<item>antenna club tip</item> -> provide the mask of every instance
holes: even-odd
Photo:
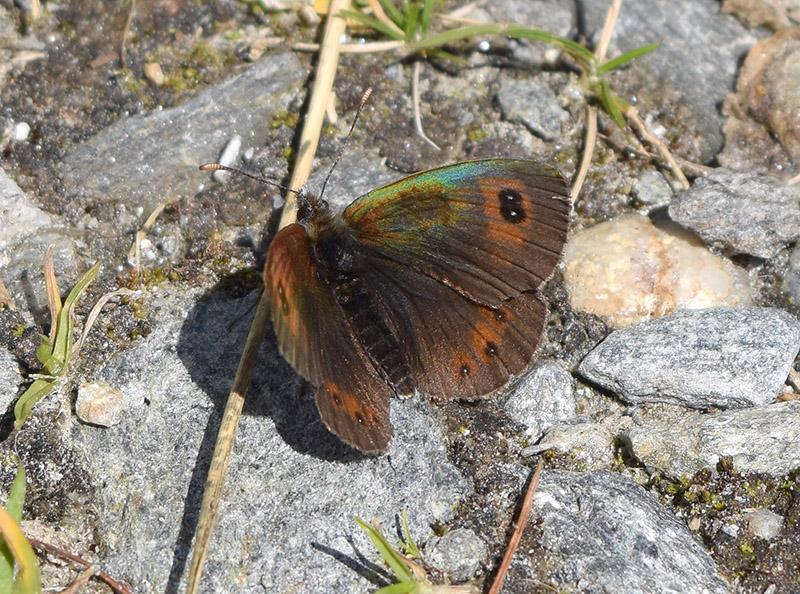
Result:
[[[221,166],[217,163],[206,163],[199,166],[199,169],[203,171],[216,170],[220,170]]]

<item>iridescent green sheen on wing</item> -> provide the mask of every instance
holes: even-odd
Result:
[[[550,276],[561,254],[569,219],[570,204],[565,181],[555,169],[533,161],[494,159],[462,163],[420,173],[368,193],[351,204],[343,213],[344,220],[357,243],[375,257],[403,263],[454,288],[480,303],[493,306],[524,291],[536,289]],[[504,200],[510,195],[519,196],[519,209],[510,209]]]

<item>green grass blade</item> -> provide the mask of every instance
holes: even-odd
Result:
[[[406,21],[404,29],[406,37],[409,41],[413,41],[418,37],[417,33],[418,21],[419,23],[420,10],[419,3],[416,1],[409,3],[404,3],[406,15]]]
[[[385,586],[376,591],[375,594],[409,594],[415,591],[418,585],[413,582],[401,582]]]
[[[99,272],[100,262],[98,261],[80,278],[67,297],[59,314],[56,335],[52,351],[52,356],[59,365],[57,369],[47,370],[52,375],[59,375],[65,371],[72,356],[72,350],[74,339],[73,333],[74,327],[73,310],[77,301]]]
[[[653,43],[630,51],[614,59],[604,63],[598,67],[598,72],[608,72],[626,63],[649,53],[658,48],[662,44],[662,40]]]
[[[483,24],[479,25],[470,25],[446,31],[417,41],[412,44],[416,49],[427,49],[436,47],[477,36],[491,34],[502,34],[506,27],[505,25],[489,24]]]
[[[438,0],[424,0],[420,20],[422,36],[426,36],[430,28],[430,22],[432,13],[439,3]]]
[[[22,532],[19,526],[5,509],[0,506],[0,530],[4,543],[11,552],[16,566],[16,576],[10,589],[2,591],[12,594],[41,594],[41,580],[38,562],[31,546]]]
[[[402,517],[403,536],[405,541],[405,550],[407,554],[414,558],[418,559],[421,557],[420,552],[411,535],[407,519],[407,510],[403,508]]]
[[[355,516],[354,520],[367,534],[382,557],[392,570],[399,582],[406,582],[413,581],[413,575],[408,567],[382,535],[372,526]]]
[[[37,360],[42,364],[45,369],[47,373],[51,373],[47,370],[47,363],[52,357],[53,346],[48,337],[41,335],[41,339],[42,341],[37,349],[36,354]]]
[[[396,40],[405,42],[406,40],[402,33],[391,28],[379,20],[359,12],[350,10],[343,10],[339,13],[346,18],[355,20],[386,36]]]
[[[57,380],[43,378],[39,378],[32,383],[28,388],[20,397],[14,407],[15,419],[14,428],[19,428],[30,415],[33,406],[56,386]]]
[[[32,548],[19,527],[25,495],[25,471],[23,465],[18,462],[18,469],[10,490],[6,511],[0,507],[0,592],[8,592],[14,594],[41,594],[41,580],[38,562]],[[16,580],[14,574],[15,563],[17,568]]]
[[[543,30],[513,25],[494,23],[469,25],[446,31],[418,41],[413,44],[417,49],[428,49],[474,37],[489,35],[497,35],[543,42],[554,46],[568,53],[580,61],[587,63],[597,60],[591,52],[576,42],[553,34]]]
[[[406,20],[405,17],[391,1],[392,0],[378,0],[385,13],[399,28],[404,29]]]
[[[625,129],[625,120],[623,115],[619,108],[617,99],[611,91],[607,83],[601,80],[600,87],[600,99],[605,109],[620,129]]]
[[[15,521],[19,523],[22,517],[22,509],[24,504],[26,483],[26,473],[23,465],[18,462],[18,469],[11,487],[6,508],[9,514]]]
[[[100,267],[100,263],[98,260],[90,269],[86,271],[82,277],[78,281],[69,294],[63,305],[63,309],[71,308],[85,290],[88,285],[92,282],[99,272]]]
[[[578,43],[569,39],[558,36],[543,30],[531,28],[515,26],[508,26],[508,30],[505,34],[510,37],[543,42],[554,46],[569,54],[586,65],[596,60],[594,54],[586,48]]]

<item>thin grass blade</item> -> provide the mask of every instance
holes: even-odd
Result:
[[[649,53],[658,48],[662,44],[662,40],[653,43],[630,51],[618,57],[603,63],[598,68],[598,72],[602,73],[610,71],[626,63]]]

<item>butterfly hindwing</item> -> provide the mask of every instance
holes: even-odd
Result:
[[[485,305],[498,306],[506,299],[540,287],[552,274],[565,244],[571,206],[565,181],[555,169],[532,161],[495,159],[462,163],[420,173],[368,193],[351,204],[344,212],[343,217],[356,242],[368,253],[411,267],[446,284]]]
[[[392,429],[389,419],[389,400],[394,391],[379,374],[356,341],[346,318],[328,287],[319,281],[318,265],[313,256],[311,242],[304,227],[295,223],[282,229],[271,242],[265,268],[265,285],[269,296],[273,326],[281,353],[300,375],[307,379],[314,388],[317,406],[325,425],[344,441],[367,453],[379,453],[385,451],[391,439]]]
[[[395,344],[410,370],[414,385],[423,393],[432,398],[477,398],[498,389],[507,383],[511,375],[517,375],[526,368],[538,347],[543,332],[546,316],[546,308],[537,292],[526,292],[506,300],[499,307],[491,308],[477,303],[446,285],[409,267],[386,260],[370,259],[368,267],[358,273],[373,287],[381,287],[372,294],[372,307],[382,312]],[[375,365],[384,365],[379,359]]]

